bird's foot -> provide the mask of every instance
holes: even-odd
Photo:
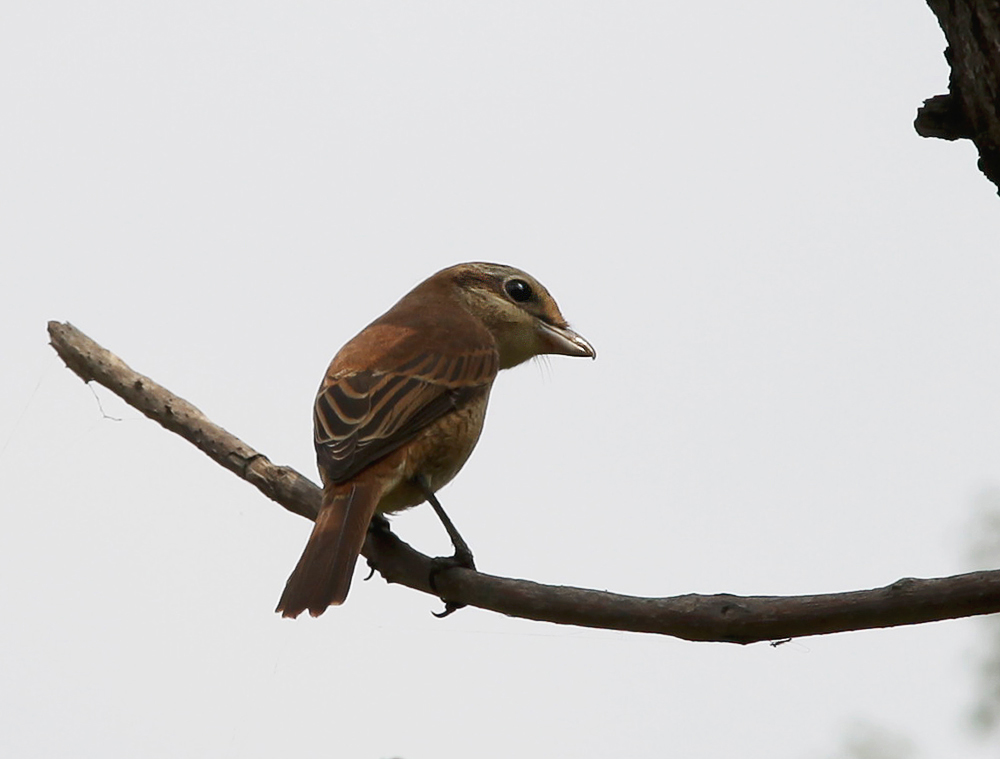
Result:
[[[374,514],[370,522],[368,528],[368,533],[385,533],[390,534],[392,533],[389,521],[383,516],[379,514]],[[370,570],[368,575],[364,578],[364,582],[370,580],[374,575],[376,571],[376,567],[371,559],[366,559],[368,565]]]
[[[457,548],[454,555],[446,557],[436,557],[431,560],[431,566],[428,581],[433,591],[438,592],[436,580],[439,574],[455,568],[460,568],[476,570],[473,554],[468,548]],[[446,604],[443,612],[432,612],[433,616],[443,619],[467,604],[447,600],[443,598],[441,600]]]

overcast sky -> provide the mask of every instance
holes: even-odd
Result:
[[[911,126],[918,105],[948,87],[943,34],[922,2],[505,2],[8,3],[0,30],[0,472],[4,488],[0,545],[0,754],[12,757],[234,757],[321,756],[422,759],[534,757],[832,758],[858,724],[909,740],[917,757],[995,757],[995,748],[970,741],[965,724],[983,622],[971,620],[741,647],[545,625],[469,609],[437,621],[433,598],[372,579],[319,619],[281,620],[272,610],[311,527],[106,392],[83,385],[47,347],[46,320],[67,320],[270,457],[315,477],[310,414],[314,390],[336,349],[426,275],[460,260],[495,260],[525,268],[548,286],[574,327],[598,348],[596,363],[559,357],[504,373],[495,385],[483,440],[463,472],[441,495],[485,572],[646,595],[712,592],[797,594],[875,587],[905,576],[942,576],[974,568],[964,558],[974,501],[1000,486],[1000,272],[997,190],[976,171],[973,145],[920,139]],[[448,551],[441,529],[422,507],[394,520],[397,532],[428,554]]]

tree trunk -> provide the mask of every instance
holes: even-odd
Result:
[[[1000,189],[1000,0],[928,0],[928,4],[938,19],[948,43],[944,55],[951,68],[948,94],[931,97],[919,108],[914,124],[916,131],[922,136],[953,140],[967,138],[974,142],[979,152],[978,167]]]

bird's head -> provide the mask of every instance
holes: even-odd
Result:
[[[453,283],[455,294],[466,309],[483,323],[496,339],[499,351],[500,368],[510,368],[538,355],[551,354],[596,358],[596,352],[589,342],[570,328],[554,299],[543,285],[527,273],[510,266],[492,263],[464,263],[442,270],[434,277],[445,277]]]

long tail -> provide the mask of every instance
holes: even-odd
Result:
[[[289,578],[276,609],[284,617],[294,618],[307,608],[312,616],[319,616],[331,605],[341,605],[348,594],[356,562],[364,543],[370,521],[381,496],[381,489],[375,484],[354,484],[347,486],[325,487],[322,507],[302,556]]]

